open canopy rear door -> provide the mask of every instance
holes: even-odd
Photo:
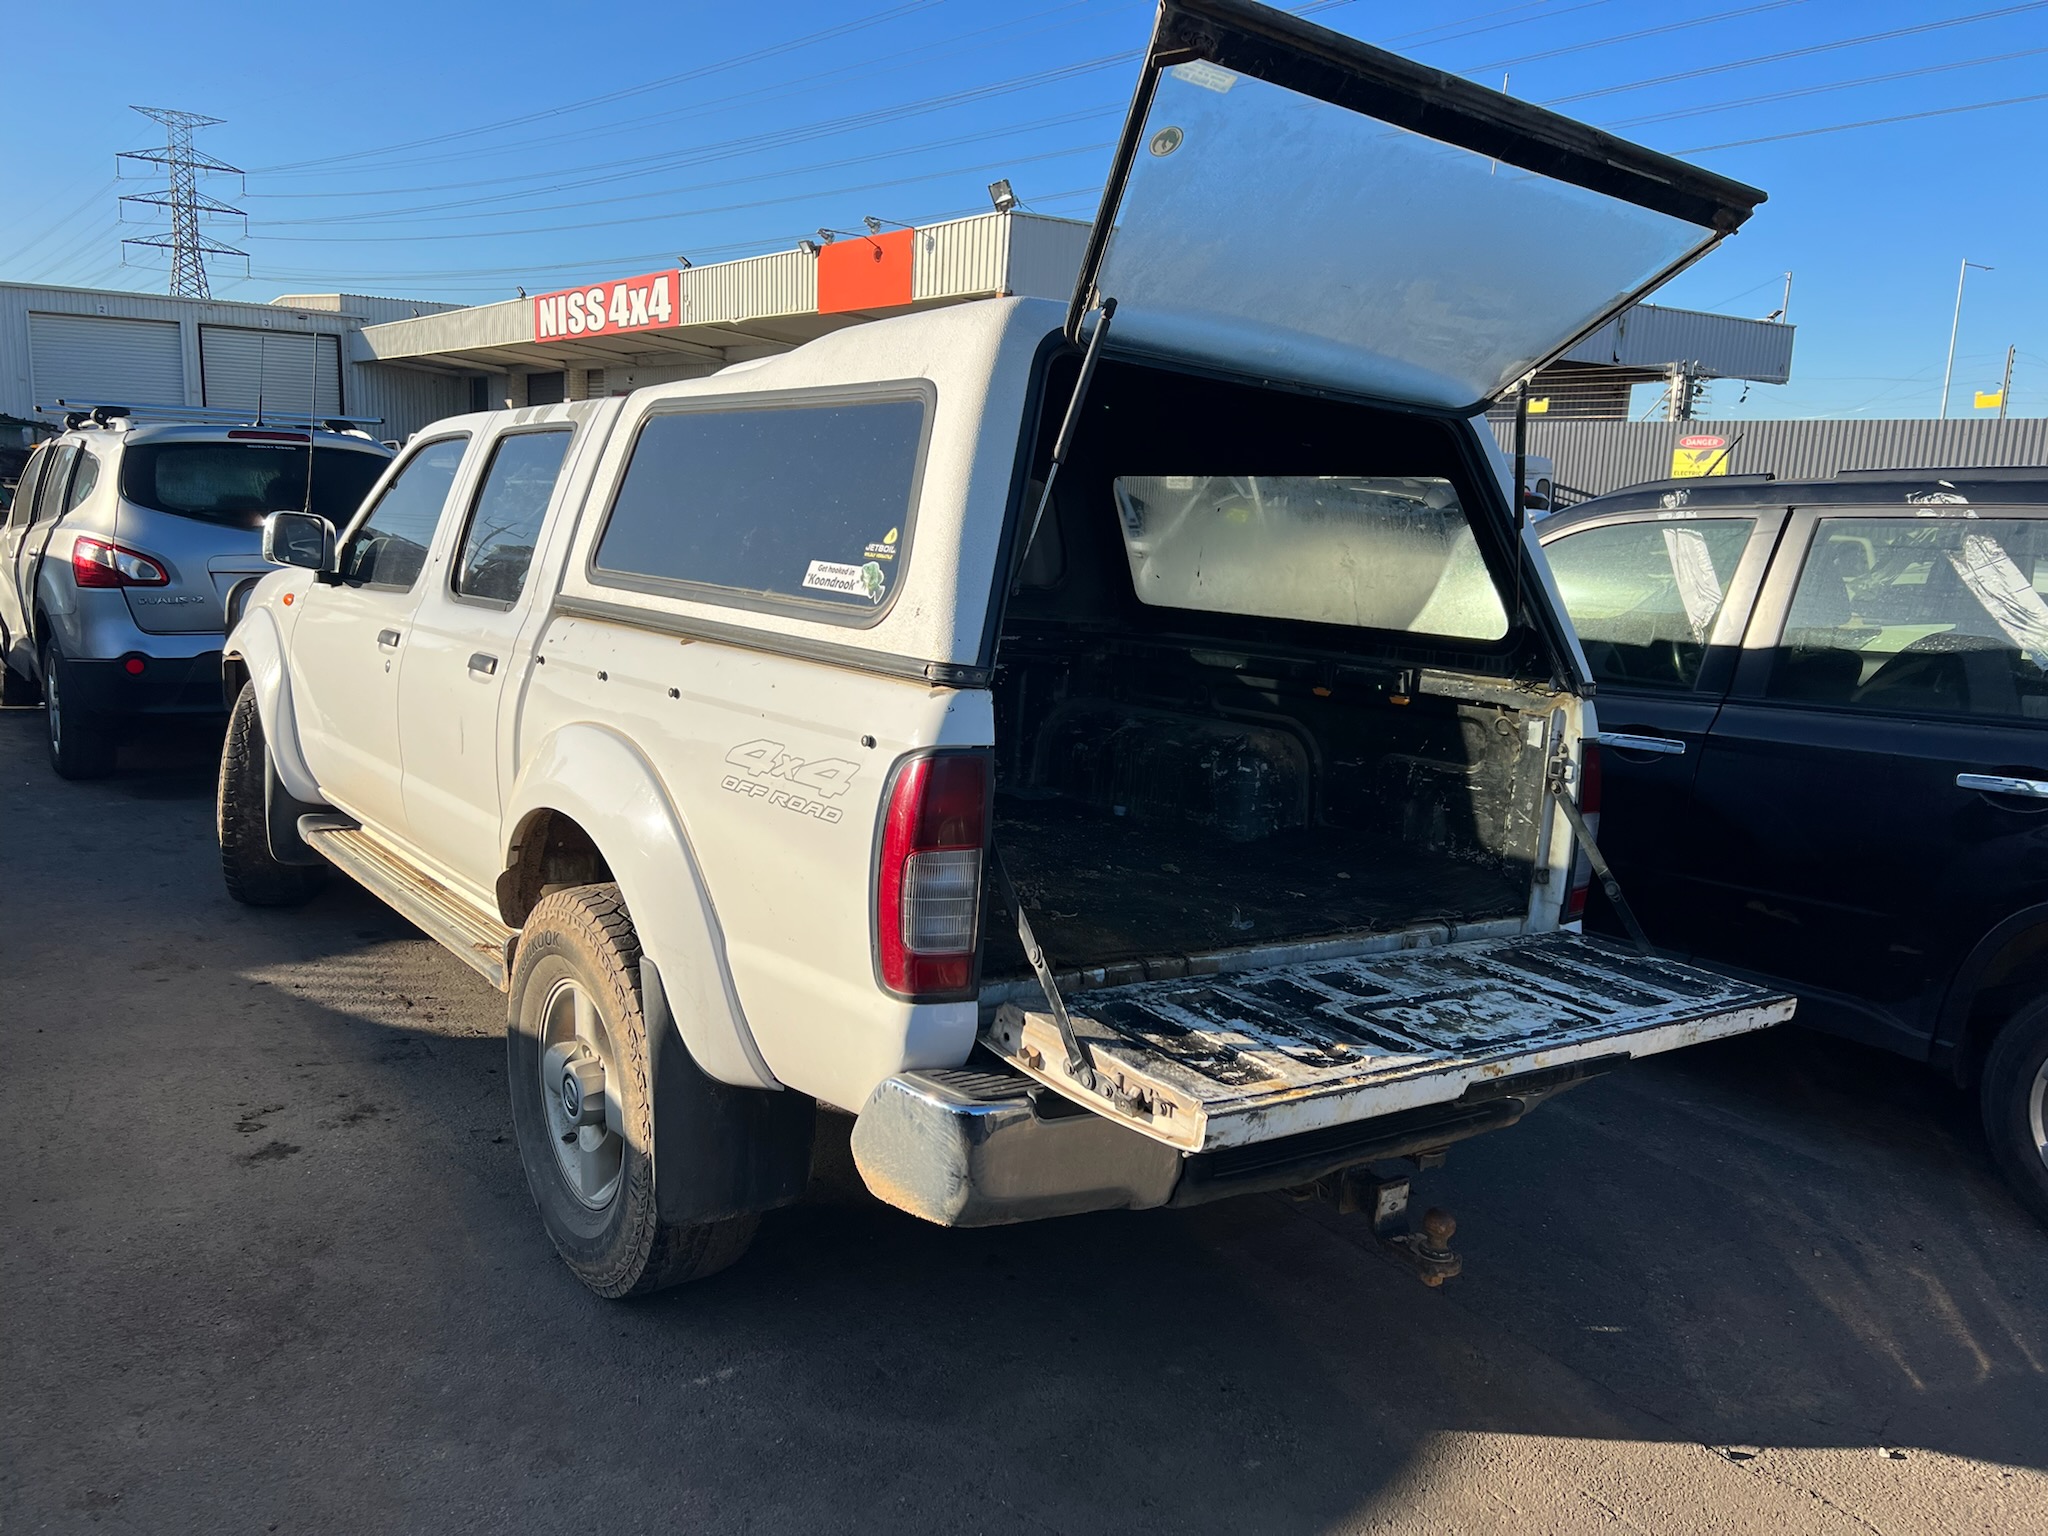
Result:
[[[1098,215],[1068,321],[1077,340],[1085,314],[1105,297],[1118,303],[1107,349],[1469,414],[1709,249],[1748,218],[1762,192],[1248,0],[1165,0]]]

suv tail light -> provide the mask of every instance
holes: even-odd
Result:
[[[1580,809],[1590,833],[1597,839],[1599,829],[1602,792],[1601,754],[1599,745],[1590,739],[1582,742],[1581,769],[1577,788]],[[1564,922],[1583,919],[1592,882],[1592,865],[1584,848],[1575,851],[1571,883],[1564,908]]]
[[[975,997],[981,890],[991,788],[990,757],[982,750],[932,752],[909,759],[896,773],[885,808],[876,885],[875,928],[880,979],[887,991],[914,1001],[949,1001]]]
[[[108,588],[169,585],[169,575],[157,561],[125,546],[81,535],[74,542],[70,561],[75,583],[80,588]]]

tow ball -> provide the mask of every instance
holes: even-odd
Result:
[[[1450,1248],[1457,1222],[1447,1211],[1433,1207],[1423,1212],[1418,1229],[1410,1224],[1411,1181],[1406,1174],[1382,1175],[1367,1169],[1351,1169],[1336,1177],[1334,1199],[1339,1214],[1364,1214],[1378,1243],[1391,1255],[1412,1269],[1424,1285],[1435,1288],[1462,1273],[1462,1257]]]

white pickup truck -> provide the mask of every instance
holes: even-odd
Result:
[[[1314,1181],[1495,1129],[1589,1072],[1787,1017],[1790,1000],[1574,932],[1597,784],[1587,672],[1479,413],[1484,402],[1738,226],[1760,193],[1241,0],[1174,0],[1163,8],[1073,305],[999,298],[857,325],[778,356],[616,399],[455,418],[418,434],[345,529],[280,511],[266,549],[286,569],[237,594],[218,829],[229,890],[254,904],[300,900],[326,865],[354,876],[508,993],[509,1080],[523,1165],[554,1244],[592,1290],[619,1297],[709,1273],[739,1256],[760,1214],[804,1190],[818,1107],[853,1115],[852,1154],[877,1196],[938,1223],[967,1225],[1197,1201]],[[1564,219],[1581,233],[1533,252],[1522,232]]]

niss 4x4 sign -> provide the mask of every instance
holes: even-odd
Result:
[[[578,337],[616,334],[670,326],[678,317],[680,270],[671,270],[539,296],[533,300],[535,340],[546,342]]]

